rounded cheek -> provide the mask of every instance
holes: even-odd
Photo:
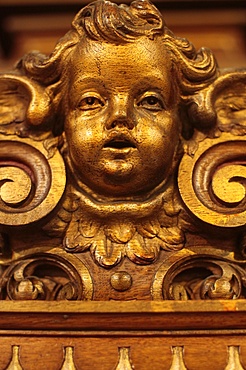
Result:
[[[155,121],[155,122],[149,130],[145,141],[146,145],[143,145],[142,149],[142,162],[145,163],[144,167],[147,175],[148,173],[149,182],[159,182],[166,178],[169,175],[173,168],[173,160],[179,141],[179,125],[177,120],[173,120],[173,116],[165,116]]]
[[[166,153],[167,157],[172,156],[172,158],[176,150],[176,148],[179,142],[179,124],[176,122],[172,121],[165,127],[163,135],[163,140],[165,144],[164,149],[164,150]]]
[[[82,143],[82,138],[83,138],[81,130],[78,129],[79,126],[77,121],[72,117],[68,116],[65,125],[65,131],[68,148],[70,157],[74,163],[78,163],[79,161],[83,160],[83,156],[84,150],[83,151],[84,145],[84,139]]]
[[[179,126],[178,121],[171,116],[164,115],[156,119],[145,123],[145,125],[142,125],[143,129],[138,134],[138,139],[140,150],[142,149],[143,154],[149,153],[153,153],[154,156],[157,153],[164,155],[168,158],[173,156],[172,155],[175,151],[177,144],[179,140]]]
[[[98,126],[97,121],[93,120],[83,119],[80,117],[76,119],[70,117],[65,126],[65,130],[68,148],[68,154],[73,165],[77,175],[85,180],[91,180],[91,178],[97,174],[98,170],[98,163],[100,160],[100,150],[102,146],[102,135],[100,135],[101,130],[99,130]]]

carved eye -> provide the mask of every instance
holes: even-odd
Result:
[[[79,109],[82,110],[94,110],[103,107],[105,104],[105,102],[100,98],[96,96],[86,96],[80,101],[79,105]]]
[[[152,95],[146,95],[144,96],[138,101],[137,106],[142,107],[145,109],[151,110],[154,111],[159,111],[164,109],[164,103],[162,98],[158,95],[150,94]]]

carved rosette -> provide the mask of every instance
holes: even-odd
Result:
[[[40,220],[52,212],[57,205],[61,198],[65,189],[66,180],[64,163],[62,157],[57,150],[51,154],[45,148],[42,142],[35,141],[27,138],[23,139],[11,135],[1,137],[0,154],[0,224],[4,226],[24,226]]]
[[[219,258],[221,252],[216,255],[212,248],[206,249],[206,253],[202,249],[199,251],[183,250],[172,255],[164,262],[156,273],[152,289],[152,295],[154,300],[173,300],[228,299],[237,299],[246,297],[246,279],[245,262],[239,262],[234,260],[232,256],[228,255],[228,258]]]
[[[25,252],[22,256],[3,266],[5,270],[0,279],[0,299],[5,300],[47,300],[51,301],[58,300],[88,300],[92,299],[93,290],[91,277],[87,269],[81,261],[76,256],[68,255],[61,249],[56,248],[48,252],[41,252],[33,251]]]
[[[245,189],[246,169],[245,165],[246,159],[246,141],[245,137],[236,137],[227,133],[223,133],[219,138],[213,139],[207,139],[201,142],[198,149],[194,155],[185,154],[180,164],[179,170],[178,183],[181,196],[184,203],[191,213],[201,220],[215,226],[233,228],[246,225],[246,204]]]

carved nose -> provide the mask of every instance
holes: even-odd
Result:
[[[134,128],[135,124],[134,120],[133,113],[127,103],[123,104],[116,103],[114,107],[111,107],[106,125],[106,129],[110,129],[118,127],[124,127],[130,129],[130,130]]]
[[[134,124],[133,120],[129,117],[119,117],[115,119],[111,122],[110,128],[123,127],[125,127],[131,130],[132,129],[134,128]]]

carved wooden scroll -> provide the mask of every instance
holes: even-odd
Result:
[[[31,51],[20,60],[13,71],[0,76],[0,156],[1,296],[2,300],[189,300],[239,299],[246,297],[246,241],[245,232],[246,210],[245,184],[246,142],[245,137],[246,75],[244,70],[220,70],[210,49],[203,48],[197,51],[189,41],[175,36],[167,27],[160,13],[152,4],[145,0],[122,6],[99,0],[83,8],[75,17],[71,29],[58,43],[50,56]],[[132,367],[123,348],[117,369]],[[72,355],[67,352],[63,368]],[[176,358],[181,358],[181,352],[174,351]]]

